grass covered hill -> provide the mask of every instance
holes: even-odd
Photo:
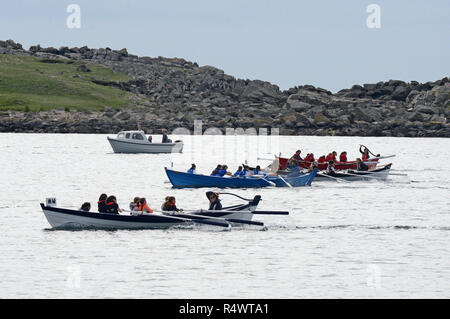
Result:
[[[43,111],[55,109],[85,111],[86,110],[101,110],[106,106],[121,108],[129,106],[130,93],[114,87],[97,84],[104,82],[127,82],[131,80],[127,75],[99,65],[89,64],[83,61],[77,61],[69,59],[50,59],[34,57],[2,54],[0,58],[0,111],[10,110],[23,111]]]

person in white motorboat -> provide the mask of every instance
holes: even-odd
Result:
[[[165,129],[162,129],[162,143],[172,143],[172,140],[168,138],[168,136]]]
[[[150,134],[148,137],[148,140],[151,144],[152,142],[152,137]]]

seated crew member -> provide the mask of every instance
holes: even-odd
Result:
[[[250,175],[249,172],[249,168],[248,166],[244,166],[242,171],[239,176],[241,177],[245,177]]]
[[[348,152],[344,151],[340,154],[339,161],[342,162],[347,162],[347,153]]]
[[[138,206],[138,211],[142,213],[140,214],[147,213],[152,213],[154,212],[148,205],[145,198],[140,198]]]
[[[135,197],[132,202],[131,201],[129,207],[131,211],[138,211],[138,207],[140,198],[139,197]]]
[[[100,195],[98,202],[98,212],[103,213],[107,212],[106,211],[106,203],[107,195],[103,193],[103,194]]]
[[[368,171],[369,167],[359,158],[357,158],[357,171]]]
[[[219,194],[210,191],[206,193],[206,195],[208,198],[210,203],[209,210],[222,210],[222,206],[219,197],[218,199]]]
[[[237,170],[233,175],[235,177],[239,177],[241,174],[243,170],[243,167],[241,166],[239,166]]]
[[[292,155],[291,159],[296,159],[294,160],[299,161],[303,160],[301,156],[300,157],[301,151],[302,150],[297,150],[293,156]]]
[[[222,165],[218,164],[216,168],[211,172],[210,176],[216,176],[222,168]]]
[[[333,155],[334,154],[330,153],[326,156],[325,160],[326,162],[330,162],[333,158]]]
[[[113,214],[119,214],[119,212],[122,212],[122,209],[118,206],[116,197],[114,196],[109,196],[106,201],[106,213]]]
[[[319,165],[321,163],[325,163],[326,162],[326,158],[325,155],[321,155],[323,156],[319,157],[318,161]]]
[[[370,158],[369,151],[365,146],[364,148],[364,152],[362,149],[363,145],[362,147],[361,145],[359,150],[362,155],[362,161],[366,161]]]
[[[331,175],[335,173],[335,163],[332,159],[328,164],[327,170],[327,174],[328,173]]]
[[[265,173],[261,171],[261,169],[259,165],[258,164],[254,170],[253,169],[252,175],[266,175]]]
[[[162,210],[165,211],[174,211],[179,212],[183,210],[177,208],[176,205],[176,201],[175,197],[171,196],[168,196],[162,206]]]
[[[221,168],[216,176],[218,176],[222,177],[226,175],[230,176],[231,174],[231,173],[227,171],[228,167],[227,165],[223,165],[222,168],[222,170]]]
[[[91,204],[88,202],[84,202],[86,203],[83,203],[79,210],[82,211],[89,212],[91,207]]]
[[[336,162],[337,158],[337,153],[338,152],[334,151],[330,154],[332,154],[332,158],[333,162]]]
[[[187,173],[194,174],[196,174],[196,166],[195,164],[191,164],[191,168],[187,171]]]

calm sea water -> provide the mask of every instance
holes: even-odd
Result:
[[[312,298],[331,297],[382,298],[450,297],[450,169],[447,163],[450,139],[331,137],[280,137],[278,141],[271,142],[262,137],[183,137],[186,143],[185,152],[179,156],[165,155],[135,155],[113,154],[105,135],[13,134],[0,134],[0,297],[37,298],[81,297],[86,298],[121,297],[142,298]],[[47,197],[56,197],[59,206],[78,208],[84,200],[95,204],[99,194],[103,192],[116,195],[121,206],[126,208],[133,196],[145,196],[152,207],[158,208],[166,195],[176,195],[178,206],[187,209],[208,207],[204,189],[192,190],[172,190],[162,167],[171,166],[185,170],[195,161],[200,172],[209,173],[217,163],[225,162],[233,169],[246,158],[251,165],[260,157],[272,158],[270,152],[290,154],[300,147],[304,153],[313,151],[316,156],[326,152],[347,150],[350,158],[357,157],[359,144],[368,145],[375,153],[398,154],[392,160],[395,172],[410,176],[392,176],[388,182],[359,182],[353,183],[315,182],[312,187],[254,189],[233,191],[245,197],[261,194],[263,199],[258,209],[289,209],[291,216],[262,216],[254,219],[266,222],[267,228],[246,227],[227,231],[201,226],[183,229],[127,231],[52,231],[38,205]],[[222,195],[223,204],[239,203],[238,199]],[[260,165],[267,165],[269,161],[259,160]]]

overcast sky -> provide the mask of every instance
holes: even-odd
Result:
[[[1,0],[0,5],[0,40],[12,39],[23,44],[26,48],[37,43],[43,46],[70,46],[109,47],[116,49],[127,48],[130,53],[142,56],[153,56],[178,57],[205,65],[215,66],[238,78],[267,80],[284,89],[298,85],[310,84],[334,91],[357,84],[370,83],[392,79],[425,81],[433,81],[450,75],[450,0],[341,0],[314,1],[286,0],[192,0],[188,1],[174,0],[155,1],[151,0],[70,0]],[[77,3],[81,9],[81,29],[69,29],[66,24],[68,4]],[[381,11],[381,28],[368,28],[366,20],[369,15],[366,11],[369,4],[379,4]]]

